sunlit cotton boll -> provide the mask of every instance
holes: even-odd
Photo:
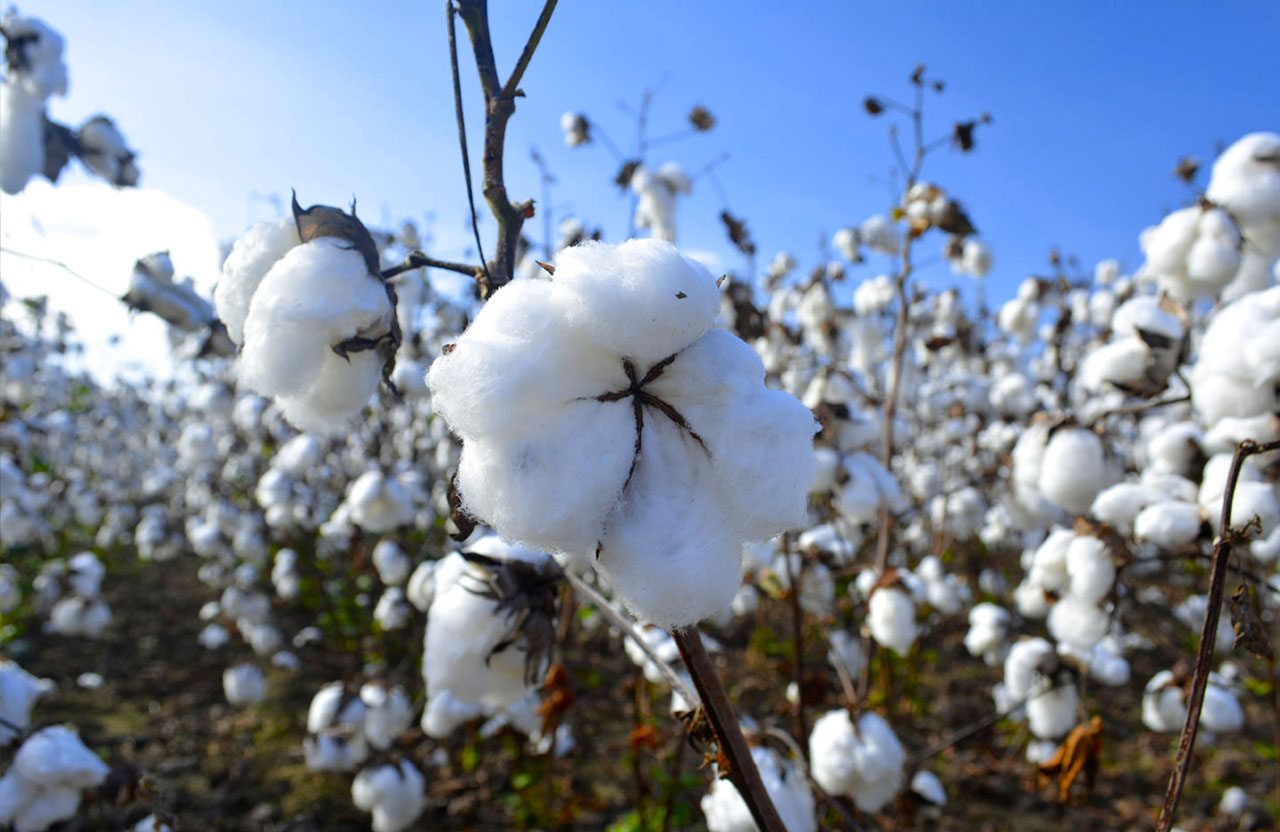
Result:
[[[413,502],[406,489],[395,479],[376,469],[363,474],[352,483],[347,495],[347,502],[350,508],[352,522],[366,530],[375,533],[383,533],[413,522]]]
[[[387,764],[364,769],[355,778],[352,785],[352,796],[354,805],[363,811],[372,813],[372,832],[399,832],[410,827],[425,809],[424,779],[420,771],[409,760],[401,760],[398,765]]]
[[[817,824],[813,795],[803,771],[797,764],[782,758],[775,752],[763,746],[754,746],[751,753],[765,788],[788,832],[817,832]],[[731,780],[718,778],[713,781],[710,792],[701,798],[700,805],[705,816],[709,832],[756,832],[757,828],[745,802]]]
[[[395,541],[387,539],[380,541],[374,548],[372,555],[372,560],[382,582],[388,585],[398,585],[404,582],[409,575],[412,565],[409,558]]]
[[[841,709],[826,713],[814,725],[809,740],[810,767],[815,781],[830,794],[850,796],[861,811],[878,812],[895,797],[903,785],[906,754],[889,724],[875,712],[863,712],[855,728],[847,710]]]
[[[743,541],[765,539],[804,521],[807,489],[813,478],[813,415],[790,395],[766,389],[762,362],[749,346],[724,330],[711,330],[720,304],[713,276],[660,240],[633,240],[618,246],[587,243],[560,252],[551,281],[515,281],[495,293],[451,351],[435,360],[428,375],[433,407],[464,440],[456,483],[466,509],[506,537],[594,564],[609,575],[622,599],[639,617],[662,626],[683,626],[720,612],[730,603],[740,582],[739,562]]]

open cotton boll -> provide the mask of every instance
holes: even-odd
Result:
[[[646,365],[662,360],[694,342],[712,327],[719,309],[719,295],[715,279],[702,264],[681,255],[672,244],[651,240],[630,240],[618,246],[589,242],[558,253],[551,294],[565,321],[610,352]]]
[[[843,228],[836,231],[832,237],[832,243],[848,261],[855,263],[860,262],[859,239],[857,232],[848,228]]]
[[[1090,509],[1090,513],[1099,520],[1112,526],[1119,532],[1126,535],[1131,532],[1134,520],[1145,507],[1164,498],[1164,494],[1159,490],[1150,486],[1132,482],[1122,482],[1103,490],[1095,499]]]
[[[1240,225],[1250,247],[1274,259],[1280,246],[1280,163],[1280,135],[1272,132],[1254,132],[1241,137],[1215,160],[1205,197],[1230,213]]]
[[[872,250],[885,254],[895,254],[899,248],[899,236],[897,226],[884,215],[874,215],[862,223],[858,229],[860,239]]]
[[[15,662],[0,658],[0,746],[7,745],[30,726],[30,714],[37,700],[56,686],[52,680],[38,678],[28,673]]]
[[[1161,501],[1148,506],[1137,515],[1133,528],[1136,540],[1147,540],[1166,550],[1171,550],[1193,541],[1198,537],[1203,518],[1201,507],[1195,503],[1176,501]]]
[[[1076,709],[1078,701],[1078,693],[1074,683],[1064,683],[1033,696],[1026,703],[1028,725],[1033,735],[1042,739],[1056,739],[1066,735],[1076,723]]]
[[[241,664],[227,668],[223,674],[223,686],[226,699],[232,705],[256,704],[265,700],[267,692],[266,681],[260,669],[250,664]]]
[[[1097,538],[1089,536],[1077,536],[1068,545],[1066,553],[1066,567],[1070,582],[1070,594],[1092,604],[1098,604],[1107,596],[1114,582],[1116,571],[1115,564],[1105,543]]]
[[[1093,431],[1077,428],[1064,428],[1055,432],[1049,440],[1043,455],[1038,483],[1039,490],[1051,501],[1066,510],[1077,514],[1086,512],[1103,486],[1106,473],[1101,440]]]
[[[939,777],[931,771],[919,770],[913,775],[910,785],[910,790],[934,806],[943,806],[947,803],[945,790]]]
[[[990,248],[980,240],[970,237],[964,243],[962,259],[962,272],[977,278],[983,278],[990,272],[993,262],[993,258]]]
[[[33,95],[7,78],[0,82],[0,189],[9,194],[17,194],[24,189],[31,178],[42,173],[45,166],[44,131],[44,99]]]
[[[873,278],[863,281],[854,292],[854,308],[859,316],[875,315],[887,308],[893,301],[895,294],[894,283],[888,275],[881,274]]]
[[[1275,325],[1280,318],[1280,285],[1243,297],[1217,310],[1201,338],[1197,359],[1190,369],[1189,379],[1193,405],[1206,423],[1211,425],[1225,417],[1249,417],[1280,410],[1280,398],[1275,389],[1280,367],[1280,349],[1271,335],[1280,330]]]
[[[380,541],[374,548],[372,555],[372,560],[382,582],[388,585],[398,585],[404,582],[409,575],[412,564],[407,555],[394,540],[386,539]]]
[[[314,696],[309,706],[307,718],[307,730],[311,733],[317,733],[336,726],[362,728],[367,708],[361,698],[351,694],[341,682],[333,682],[323,686]]]
[[[1006,610],[995,604],[984,602],[974,606],[969,613],[970,628],[964,639],[964,645],[971,656],[981,656],[986,664],[994,666],[1002,662],[1006,651],[1008,631],[1012,618]]]
[[[259,284],[273,265],[300,242],[295,219],[290,216],[276,220],[256,224],[235,242],[223,265],[222,273],[214,292],[214,300],[219,318],[226,325],[229,336],[237,344],[244,343],[244,324],[249,312],[250,302]]]
[[[13,771],[27,781],[47,787],[57,785],[68,786],[77,790],[93,788],[101,783],[109,771],[109,767],[85,745],[76,732],[67,726],[55,725],[38,731],[25,741],[12,760]]]
[[[1261,534],[1265,536],[1280,526],[1280,501],[1277,497],[1276,485],[1264,482],[1239,482],[1235,490],[1231,508],[1230,525],[1234,528],[1241,528],[1257,516],[1260,522]],[[1209,513],[1209,519],[1216,533],[1220,531],[1221,509]]]
[[[372,832],[400,832],[414,824],[425,808],[424,778],[419,770],[408,760],[401,760],[398,765],[388,764],[367,768],[358,773],[352,784],[352,799],[356,807],[372,814]]]
[[[435,597],[429,609],[424,639],[423,672],[429,700],[445,690],[463,702],[477,703],[490,712],[500,710],[523,697],[528,689],[525,679],[526,653],[517,642],[496,649],[508,639],[512,622],[507,614],[499,610],[496,602],[476,592],[483,584],[483,577],[457,552],[444,557],[438,570]]]
[[[783,759],[775,752],[763,746],[755,746],[750,750],[763,784],[788,832],[814,832],[818,829],[813,795],[803,772],[796,763]],[[757,828],[749,809],[731,780],[717,778],[713,781],[710,791],[700,801],[709,832],[756,832]]]
[[[378,338],[389,333],[396,313],[380,278],[369,273],[364,257],[338,238],[324,237],[294,247],[272,266],[253,293],[244,327],[244,341],[237,369],[242,384],[256,392],[279,398],[282,411],[293,424],[312,433],[332,433],[344,426],[366,404],[380,383],[382,359],[375,350],[354,352],[344,359],[331,348],[351,337]]]
[[[99,115],[91,118],[77,130],[76,139],[79,145],[79,156],[92,171],[109,182],[118,186],[136,186],[139,175],[134,159],[136,154],[130,148],[112,119]]]
[[[893,799],[903,785],[906,754],[889,724],[875,712],[863,712],[855,728],[847,710],[842,709],[829,712],[816,721],[809,738],[810,766],[815,781],[828,793],[850,796],[861,811],[877,812]]]
[[[1151,730],[1164,733],[1181,731],[1186,715],[1183,690],[1174,683],[1174,673],[1165,669],[1151,678],[1145,688],[1141,707],[1142,723]]]
[[[70,636],[100,637],[103,631],[112,619],[112,613],[106,602],[100,599],[88,599],[75,596],[61,598],[50,611],[47,626],[49,632]]]
[[[367,709],[363,723],[363,732],[370,745],[377,749],[384,750],[390,748],[409,728],[413,720],[412,704],[403,688],[398,685],[389,687],[385,685],[371,682],[361,686],[360,699]]]
[[[1209,682],[1205,690],[1201,719],[1202,726],[1207,730],[1216,733],[1225,733],[1239,731],[1244,725],[1244,713],[1239,701],[1220,676],[1211,673]]]
[[[351,484],[346,498],[351,512],[351,521],[365,530],[375,533],[383,533],[413,522],[413,504],[410,495],[398,481],[379,470],[372,470],[364,473]]]
[[[894,586],[883,586],[873,590],[869,600],[867,622],[872,637],[880,644],[893,650],[901,656],[906,656],[916,639],[918,632],[915,616],[915,603],[907,592]]]
[[[9,70],[6,81],[20,87],[29,95],[42,101],[53,95],[65,95],[68,87],[68,70],[63,60],[64,42],[63,36],[39,18],[21,15],[11,7],[4,16],[3,25],[9,46],[5,56],[9,63]]]
[[[1050,633],[1057,641],[1068,644],[1075,650],[1082,652],[1090,650],[1104,637],[1110,622],[1108,614],[1094,603],[1082,598],[1068,594],[1053,605],[1049,612],[1047,626]]]

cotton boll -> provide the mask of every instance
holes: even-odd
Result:
[[[372,814],[372,832],[400,832],[414,824],[425,808],[424,780],[420,771],[409,760],[403,760],[397,765],[388,764],[364,769],[356,777],[352,785],[352,799],[356,807]]]
[[[30,713],[37,700],[46,693],[55,688],[55,684],[52,680],[38,678],[28,673],[15,663],[6,659],[0,659],[0,746],[6,745],[15,739],[20,731],[25,731],[30,725]]]
[[[945,790],[939,778],[932,772],[920,770],[913,775],[910,785],[911,791],[918,795],[929,803],[938,806],[943,806],[947,803]]]
[[[410,496],[400,483],[378,469],[363,474],[351,485],[347,495],[347,501],[351,508],[351,521],[374,534],[386,532],[412,522],[413,506]]]
[[[46,626],[49,632],[70,636],[100,637],[104,629],[112,621],[112,613],[106,602],[100,599],[87,599],[76,596],[61,598],[50,611],[49,620]]]
[[[429,610],[424,641],[423,671],[429,699],[446,690],[463,702],[477,703],[490,711],[499,710],[526,695],[525,668],[526,654],[516,643],[494,652],[509,636],[511,622],[506,614],[498,611],[496,602],[473,591],[482,579],[460,554],[447,555],[437,570],[435,597]]]
[[[1243,814],[1249,803],[1248,794],[1238,786],[1231,786],[1224,791],[1218,806],[1219,812],[1232,817],[1237,817]]]
[[[67,726],[57,725],[40,730],[27,739],[12,759],[12,771],[24,780],[44,787],[63,786],[78,790],[95,788],[103,781],[110,768],[85,745],[76,733]]]
[[[1202,511],[1199,505],[1190,502],[1162,501],[1149,506],[1139,513],[1134,522],[1134,535],[1137,540],[1147,540],[1166,550],[1171,550],[1191,542],[1198,537],[1202,521]]]
[[[90,118],[77,130],[76,139],[79,146],[79,156],[89,169],[107,181],[118,186],[136,186],[139,174],[134,159],[136,154],[129,149],[123,136],[113,121],[105,116],[100,115]]]
[[[365,705],[367,709],[363,724],[363,732],[370,745],[377,749],[384,750],[390,748],[409,728],[413,719],[412,705],[405,691],[398,685],[389,688],[382,684],[368,683],[360,689],[360,699]]]
[[[1069,544],[1066,554],[1066,567],[1070,582],[1070,594],[1090,603],[1095,604],[1101,603],[1110,591],[1115,578],[1116,571],[1114,562],[1104,542],[1092,536],[1077,536]]]
[[[237,344],[244,343],[244,324],[249,312],[250,302],[257,288],[272,266],[291,249],[300,243],[295,220],[290,216],[275,221],[258,223],[235,242],[223,265],[222,275],[215,289],[214,300],[219,318],[226,325],[229,336]]]
[[[1050,609],[1047,623],[1049,632],[1056,640],[1069,644],[1074,649],[1080,651],[1088,651],[1103,638],[1109,625],[1109,617],[1106,612],[1088,600],[1072,595],[1067,595],[1061,599]]]
[[[1280,169],[1275,160],[1280,151],[1280,135],[1267,132],[1258,132],[1245,135],[1234,143],[1215,160],[1205,197],[1227,211],[1238,221],[1251,246],[1274,257],[1280,242],[1280,196]]]
[[[273,265],[252,294],[244,327],[244,342],[237,372],[243,384],[258,393],[277,397],[285,418],[306,431],[332,434],[357,414],[379,385],[382,360],[375,349],[351,353],[346,359],[334,353],[332,347],[351,337],[380,338],[388,333],[395,313],[382,280],[370,273],[362,255],[334,238],[326,237],[295,246]]]
[[[846,709],[829,712],[815,722],[809,740],[809,754],[811,770],[815,781],[828,793],[851,796],[859,809],[866,812],[877,812],[897,795],[904,778],[905,752],[889,724],[875,712],[865,712],[859,717],[856,729]]]
[[[1244,726],[1244,712],[1235,694],[1222,684],[1214,684],[1212,678],[1205,691],[1201,720],[1202,728],[1215,733],[1226,733],[1238,731]]]
[[[1043,637],[1018,640],[1011,647],[1006,657],[1004,667],[1004,680],[1005,690],[1010,700],[1016,702],[1026,699],[1039,684],[1043,684],[1043,678],[1040,674],[1040,668],[1047,658],[1054,656],[1055,650]]]
[[[859,640],[845,630],[835,630],[828,634],[830,645],[827,656],[828,661],[834,666],[842,666],[851,679],[857,677],[861,672],[866,662],[866,658]]]
[[[1106,473],[1101,440],[1090,430],[1064,428],[1054,433],[1044,451],[1038,485],[1041,492],[1050,500],[1071,513],[1085,513],[1102,487]]]
[[[307,729],[309,733],[316,734],[333,727],[349,727],[358,729],[362,727],[368,708],[362,699],[348,692],[342,682],[332,682],[322,687],[314,696],[308,710]]]
[[[871,249],[880,253],[893,255],[898,252],[900,243],[897,226],[884,215],[874,215],[862,223],[859,227],[858,232],[860,239]]]
[[[396,585],[387,588],[380,597],[374,609],[374,619],[384,631],[393,631],[405,627],[411,619],[412,608],[406,600],[404,590]]]
[[[817,824],[813,795],[803,772],[795,763],[781,758],[773,751],[762,746],[756,746],[750,750],[764,786],[776,808],[785,828],[791,832],[817,832]],[[700,806],[705,816],[709,832],[753,832],[757,829],[749,809],[732,782],[726,779],[715,779],[712,784],[710,792],[701,799]]]
[[[219,624],[215,623],[209,623],[202,629],[197,638],[198,643],[203,647],[210,650],[215,650],[225,645],[229,641],[230,636],[226,628]]]
[[[34,96],[21,86],[6,79],[0,83],[0,189],[9,194],[19,194],[31,178],[42,173],[45,165],[44,130],[44,99]]]
[[[583,114],[570,111],[561,115],[560,125],[564,134],[566,146],[577,147],[590,141],[589,122]]]
[[[968,237],[964,243],[962,259],[962,272],[977,278],[983,278],[990,272],[992,265],[992,254],[988,246],[983,242],[972,237]]]
[[[1270,412],[1251,417],[1228,417],[1221,419],[1208,431],[1204,433],[1201,443],[1206,453],[1212,455],[1234,452],[1235,447],[1243,440],[1248,439],[1263,444],[1280,439],[1280,417]]]
[[[1076,709],[1078,701],[1077,687],[1072,683],[1063,683],[1053,688],[1033,696],[1026,702],[1026,710],[1029,726],[1033,735],[1042,739],[1056,739],[1066,735],[1076,723]]]
[[[372,560],[382,582],[388,585],[397,585],[403,583],[408,576],[412,565],[408,557],[394,540],[386,539],[380,541],[374,548],[372,555]]]
[[[891,586],[885,586],[872,591],[869,603],[867,623],[873,638],[880,644],[893,650],[901,656],[906,656],[916,639],[918,631],[915,619],[915,605],[910,596],[901,589]]]
[[[1242,482],[1237,484],[1232,503],[1230,523],[1233,528],[1242,527],[1256,517],[1260,520],[1261,535],[1269,534],[1280,525],[1280,501],[1277,497],[1276,487],[1272,483],[1258,482]],[[1209,518],[1216,532],[1220,532],[1221,510],[1210,513]]]
[[[855,263],[861,262],[862,258],[859,249],[859,239],[856,230],[845,228],[835,232],[832,238],[832,243],[848,261]]]
[[[1127,534],[1132,530],[1133,522],[1141,511],[1148,505],[1159,500],[1164,496],[1158,489],[1138,483],[1124,482],[1112,486],[1099,493],[1090,509],[1090,513],[1098,519],[1112,526],[1122,534]]]
[[[991,603],[981,603],[974,606],[969,613],[970,628],[964,639],[964,644],[969,653],[974,656],[981,656],[986,664],[994,667],[1003,661],[1011,618],[1008,612],[1003,608]]]
[[[421,612],[426,612],[430,606],[435,592],[435,573],[437,561],[424,561],[415,568],[406,585],[405,592],[406,599]]]
[[[1144,725],[1151,730],[1164,733],[1181,731],[1186,715],[1186,710],[1182,690],[1174,684],[1174,674],[1167,670],[1155,674],[1145,687],[1142,704],[1142,720]]]
[[[255,665],[241,664],[226,669],[223,674],[223,686],[226,699],[232,705],[256,704],[265,700],[267,692],[265,679],[262,673]]]
[[[854,308],[858,315],[863,316],[875,315],[881,312],[892,304],[895,296],[895,288],[892,279],[887,275],[882,274],[860,283],[854,293]]]
[[[446,689],[429,697],[421,719],[421,727],[427,736],[437,739],[444,739],[460,726],[483,715],[485,709],[478,704],[460,701]]]

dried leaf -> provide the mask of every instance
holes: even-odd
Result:
[[[1245,585],[1241,584],[1232,595],[1229,603],[1234,637],[1234,647],[1247,649],[1256,656],[1270,662],[1274,662],[1276,657],[1263,625],[1255,609],[1252,597]]]
[[[1095,716],[1086,724],[1078,725],[1074,728],[1048,761],[1039,766],[1039,773],[1043,782],[1050,782],[1056,774],[1058,780],[1060,800],[1064,803],[1068,802],[1070,790],[1080,774],[1084,773],[1086,780],[1085,797],[1090,792],[1096,775],[1100,759],[1102,740],[1103,724],[1100,717]]]

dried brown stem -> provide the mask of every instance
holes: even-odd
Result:
[[[1206,617],[1202,630],[1191,691],[1187,704],[1187,714],[1157,828],[1157,832],[1169,832],[1173,824],[1176,810],[1190,765],[1191,755],[1196,738],[1215,645],[1233,536],[1230,523],[1234,493],[1244,461],[1251,455],[1280,449],[1280,440],[1260,445],[1252,440],[1246,440],[1237,446],[1228,474],[1223,500],[1219,534],[1214,545]]]
[[[730,778],[749,809],[757,827],[762,832],[787,832],[762,781],[716,669],[708,654],[697,628],[672,630],[672,635],[697,689],[717,740],[720,751],[728,760]]]
[[[406,272],[421,268],[436,268],[463,274],[477,280],[483,273],[483,268],[479,266],[435,259],[415,250],[401,263],[383,270],[381,276],[383,280],[388,280]]]

